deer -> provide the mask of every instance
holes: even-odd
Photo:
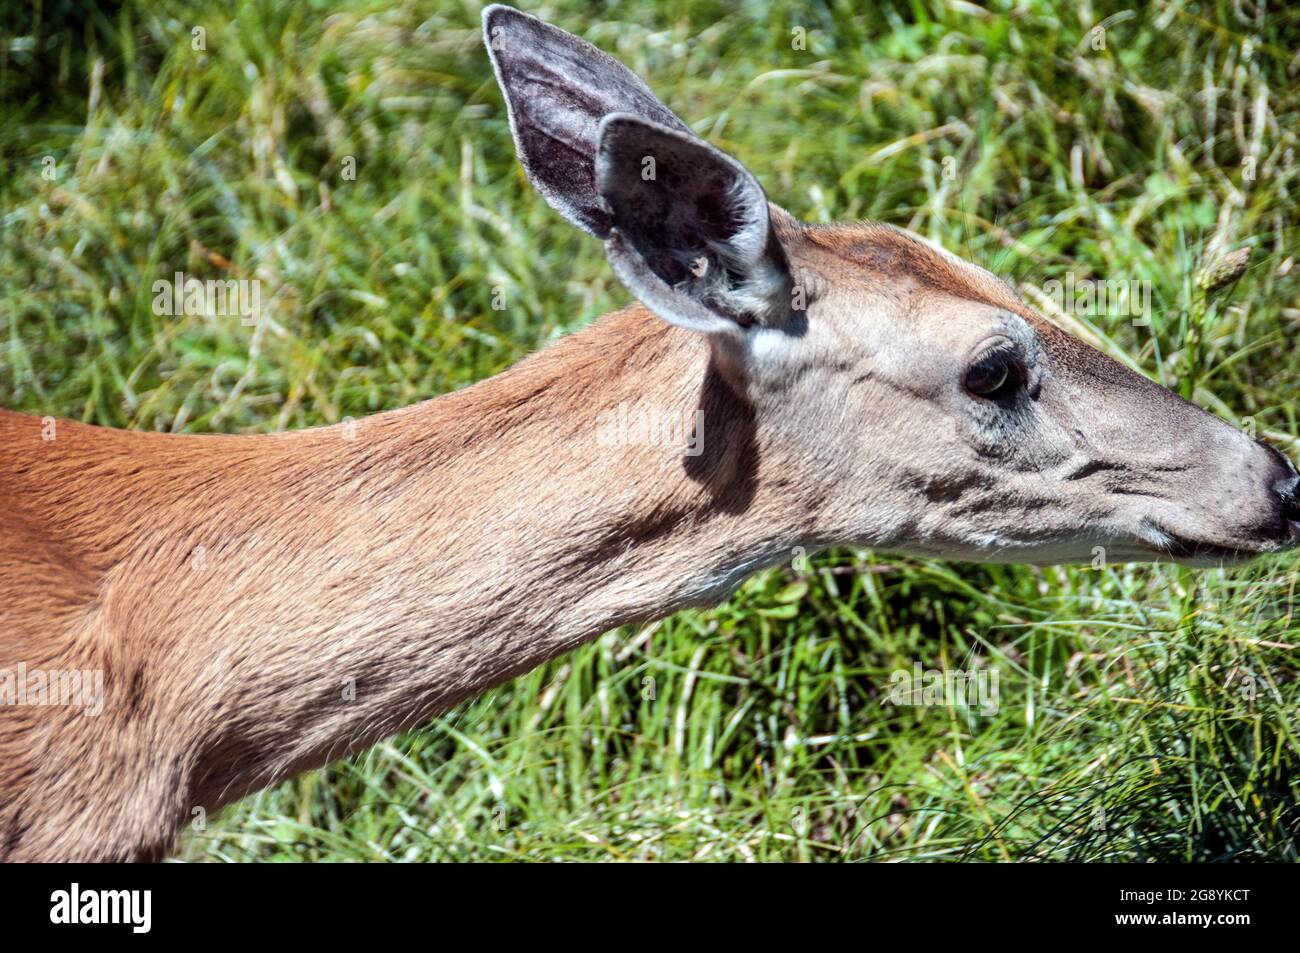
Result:
[[[1025,304],[1009,283],[917,236],[879,223],[804,224],[771,201],[748,169],[698,136],[622,63],[573,35],[504,5],[483,10],[483,33],[520,162],[530,182],[562,217],[602,242],[610,266],[635,301],[469,388],[347,423],[272,434],[169,434],[112,429],[0,410],[0,670],[102,672],[103,702],[94,718],[72,706],[0,704],[0,858],[12,861],[155,861],[165,858],[192,816],[369,747],[609,631],[722,601],[750,574],[805,553],[842,545],[956,560],[1052,564],[1089,561],[1099,545],[1111,561],[1171,561],[1209,567],[1287,550],[1300,542],[1300,476],[1286,456],[1074,337]],[[656,442],[601,438],[622,407],[693,423]]]

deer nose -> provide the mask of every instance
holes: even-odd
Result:
[[[1284,517],[1293,523],[1300,523],[1300,476],[1291,460],[1275,448],[1269,447],[1275,457],[1284,467],[1286,474],[1274,484],[1274,488],[1281,502]]]
[[[1278,491],[1281,499],[1285,518],[1295,523],[1300,523],[1300,477],[1294,477],[1289,485],[1282,485]]]
[[[1300,523],[1300,475],[1289,457],[1264,441],[1256,441],[1267,450],[1283,471],[1283,475],[1273,485],[1274,490],[1280,501],[1284,518],[1293,523]]]

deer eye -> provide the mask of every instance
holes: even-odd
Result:
[[[1018,391],[1025,379],[1024,368],[1018,356],[1009,350],[1000,349],[989,353],[979,359],[968,368],[965,378],[965,388],[973,396],[995,401],[1006,399]]]

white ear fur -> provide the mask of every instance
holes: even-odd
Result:
[[[614,228],[605,242],[606,255],[616,276],[637,298],[659,317],[675,325],[691,330],[708,334],[733,333],[739,330],[738,324],[714,313],[689,296],[671,287],[650,269],[645,260],[633,249],[628,247],[620,233]]]

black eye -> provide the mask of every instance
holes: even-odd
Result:
[[[999,350],[988,354],[978,360],[967,370],[965,378],[965,389],[974,396],[995,401],[1003,400],[1015,394],[1023,384],[1025,377],[1023,366],[1015,352]]]

